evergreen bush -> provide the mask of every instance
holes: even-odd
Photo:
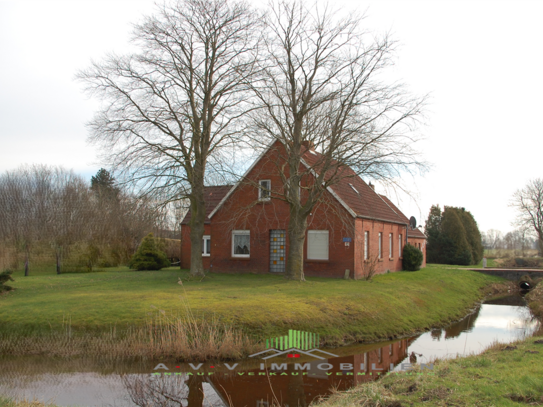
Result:
[[[423,254],[421,250],[410,244],[406,244],[403,249],[403,260],[402,262],[403,270],[408,271],[415,271],[420,270],[420,266],[422,265],[423,259]]]
[[[136,252],[130,261],[129,266],[131,268],[139,271],[144,270],[159,270],[165,267],[169,267],[170,263],[166,255],[157,244],[157,243],[152,233],[149,233],[142,241]]]
[[[476,222],[472,214],[464,208],[446,207],[442,213],[438,205],[432,205],[426,224],[427,247],[426,251],[428,263],[464,265],[476,264],[480,262],[483,256],[482,238]]]
[[[13,290],[13,288],[4,284],[8,281],[14,281],[12,277],[11,278],[12,271],[10,270],[6,270],[1,273],[0,274],[0,292]]]

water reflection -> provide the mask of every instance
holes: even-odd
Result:
[[[339,357],[317,360],[302,356],[294,361],[285,355],[264,361],[259,358],[239,361],[235,369],[231,370],[223,364],[212,366],[206,363],[196,370],[194,366],[163,362],[170,370],[158,370],[166,374],[152,375],[158,362],[139,362],[121,363],[104,361],[49,359],[40,357],[10,358],[0,359],[0,395],[54,402],[61,406],[77,405],[100,406],[182,406],[186,407],[253,406],[307,406],[318,397],[328,394],[332,388],[345,390],[359,383],[371,381],[391,370],[398,370],[414,356],[422,363],[430,363],[436,358],[451,357],[479,352],[495,341],[508,342],[532,334],[539,326],[526,307],[517,305],[519,300],[513,298],[509,302],[516,305],[504,305],[504,300],[486,303],[462,320],[443,329],[436,329],[418,336],[391,342],[359,345],[329,350]]]
[[[526,306],[506,305],[507,301],[517,305],[520,297],[508,297],[485,303],[472,314],[444,329],[437,329],[419,336],[410,346],[410,350],[424,355],[418,362],[428,362],[440,358],[456,357],[458,355],[463,356],[480,352],[495,342],[507,343],[531,335],[540,328],[540,322],[533,318]]]

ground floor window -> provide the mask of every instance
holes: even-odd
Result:
[[[364,236],[364,260],[368,260],[369,254],[369,231],[365,231]]]
[[[329,260],[329,232],[326,230],[309,230],[307,237],[307,259],[316,260]]]
[[[391,232],[389,235],[389,258],[393,259],[393,235]]]
[[[382,234],[383,233],[379,232],[378,239],[378,256],[380,260],[382,257]]]
[[[234,230],[232,233],[232,257],[250,257],[250,230]]]
[[[399,252],[398,253],[398,257],[402,258],[402,236],[403,235],[399,234],[398,243]]]
[[[202,256],[210,256],[210,247],[211,249],[210,241],[210,237],[209,235],[205,235],[203,236],[202,249]]]

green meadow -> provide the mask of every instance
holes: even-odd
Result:
[[[251,350],[250,343],[257,344],[266,338],[282,335],[290,329],[319,333],[324,345],[338,345],[359,341],[373,341],[406,335],[443,325],[460,318],[484,296],[483,289],[502,280],[498,278],[458,268],[431,265],[417,272],[398,272],[375,276],[372,281],[308,278],[307,282],[293,282],[276,275],[234,274],[209,274],[203,279],[191,279],[188,272],[174,268],[157,271],[131,271],[126,268],[115,268],[93,273],[56,274],[46,270],[24,278],[20,271],[13,274],[15,290],[0,296],[0,352],[17,354],[51,352],[46,343],[52,335],[70,341],[71,353],[108,353],[106,345],[98,346],[82,345],[91,338],[106,337],[112,345],[132,334],[131,345],[157,341],[159,331],[176,326],[168,335],[187,334],[187,341],[195,340],[189,329],[183,329],[183,323],[192,326],[194,333],[209,330],[199,337],[201,342],[211,335],[214,341],[221,341],[223,335],[245,339],[246,346],[234,353],[241,355]],[[78,347],[75,342],[83,337],[88,338]]]

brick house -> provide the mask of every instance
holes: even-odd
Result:
[[[343,278],[348,270],[351,278],[359,278],[371,264],[376,264],[376,273],[402,270],[402,248],[407,242],[420,248],[424,255],[423,268],[426,264],[425,235],[419,230],[410,228],[408,219],[388,198],[375,192],[373,186],[367,184],[348,167],[342,181],[328,188],[323,198],[309,216],[304,249],[304,274],[308,277],[315,276]],[[281,143],[275,142],[253,163],[240,182],[232,186],[211,186],[205,188],[206,216],[202,246],[204,268],[214,272],[227,272],[280,273],[285,271],[288,246],[286,231],[289,217],[289,204],[282,198],[283,184],[280,172],[284,163],[284,149]],[[190,230],[189,225],[190,211],[182,221],[181,268],[190,268]],[[303,157],[303,164],[308,168],[320,157],[318,153],[306,147]],[[308,192],[303,188],[313,182],[310,175],[301,180],[300,194],[302,203]]]

